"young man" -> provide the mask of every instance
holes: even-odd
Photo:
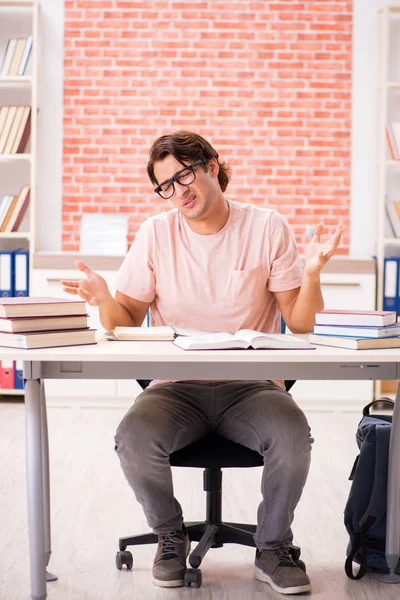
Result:
[[[107,331],[118,325],[140,326],[150,307],[152,325],[171,325],[213,332],[234,331],[243,328],[279,333],[281,313],[292,333],[311,331],[315,312],[324,308],[319,281],[321,269],[336,251],[341,235],[341,225],[327,243],[319,242],[323,227],[319,224],[307,252],[303,268],[292,233],[285,219],[276,211],[226,199],[224,193],[229,181],[229,170],[210,143],[195,133],[180,131],[157,139],[151,148],[147,171],[156,193],[176,207],[146,220],[140,228],[118,274],[116,296],[112,297],[103,278],[78,261],[77,267],[87,275],[82,282],[63,281],[64,289],[99,307],[101,322]],[[181,506],[174,497],[169,454],[204,436],[210,430],[259,452],[265,458],[261,485],[263,498],[258,510],[258,525],[254,538],[256,543],[255,576],[283,594],[301,593],[312,589],[308,576],[293,560],[289,551],[293,537],[291,523],[308,474],[312,440],[305,416],[286,391],[282,381],[155,381],[141,394],[120,423],[115,437],[116,447],[125,476],[146,515],[149,525],[159,538],[153,569],[153,582],[161,587],[182,586],[190,543],[184,527]]]

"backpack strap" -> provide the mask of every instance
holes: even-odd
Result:
[[[386,513],[387,484],[388,476],[388,461],[391,425],[383,421],[375,426],[376,441],[376,451],[375,460],[374,481],[368,506],[363,516],[359,522],[360,528],[371,518],[373,519],[372,524],[367,528],[376,527],[384,517]]]
[[[361,528],[361,531],[354,536],[351,540],[351,551],[345,562],[345,572],[348,577],[353,580],[359,580],[366,574],[367,570],[367,532],[372,526],[376,518],[370,515],[365,521]],[[357,574],[353,574],[353,559],[359,551],[361,554],[361,562]]]
[[[371,402],[363,408],[363,417],[368,416],[370,415],[369,409],[374,405],[378,403],[382,403],[383,402],[389,404],[394,408],[394,402],[391,398],[387,397],[382,397],[378,399]]]

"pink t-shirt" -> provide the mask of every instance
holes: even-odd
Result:
[[[284,217],[274,210],[229,200],[230,213],[225,225],[217,234],[205,235],[193,232],[182,215],[175,209],[147,219],[141,226],[127,255],[117,274],[117,290],[137,300],[151,303],[151,326],[169,325],[211,332],[233,332],[244,328],[273,333],[280,333],[280,313],[273,293],[297,288],[302,284],[303,268],[294,237]]]

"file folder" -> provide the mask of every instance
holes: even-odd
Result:
[[[398,296],[399,272],[398,274],[399,260],[395,257],[386,257],[384,260],[384,287],[383,310],[398,310]]]
[[[0,251],[0,297],[8,297],[13,295],[13,252]]]
[[[29,252],[26,250],[15,250],[14,253],[14,258],[13,262],[14,270],[14,275],[13,296],[29,296]]]
[[[0,384],[2,389],[14,389],[14,360],[2,360],[0,363]]]
[[[14,388],[17,389],[24,389],[23,368],[23,361],[21,360],[16,360],[18,361],[14,361]]]

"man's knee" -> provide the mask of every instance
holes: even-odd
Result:
[[[266,412],[262,427],[264,440],[267,448],[273,446],[278,447],[281,454],[286,457],[295,455],[297,453],[309,453],[311,450],[311,445],[313,441],[307,419],[304,413],[294,401],[290,394],[283,391],[276,394],[273,410]]]
[[[164,418],[157,401],[153,402],[150,398],[149,401],[135,403],[129,410],[123,418],[118,427],[115,436],[115,449],[118,453],[122,450],[134,451],[138,450],[141,454],[152,445],[160,443],[172,436],[175,430],[173,426]]]

